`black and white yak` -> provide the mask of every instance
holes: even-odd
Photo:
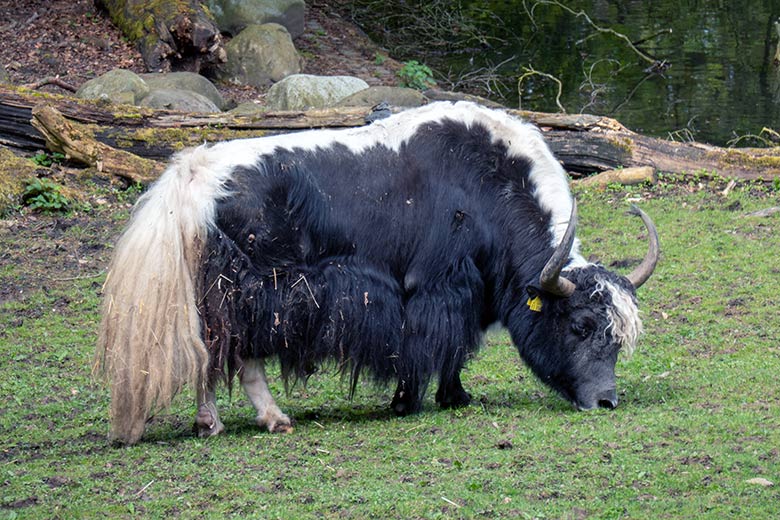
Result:
[[[215,384],[237,376],[257,412],[257,423],[273,432],[291,431],[291,421],[276,405],[267,385],[264,361],[276,357],[285,379],[305,379],[328,360],[351,379],[350,393],[364,371],[378,381],[398,384],[390,407],[399,415],[418,412],[431,376],[438,375],[437,402],[443,407],[464,406],[471,400],[461,383],[460,370],[481,344],[483,333],[494,322],[507,327],[521,357],[537,376],[579,409],[614,408],[618,403],[614,369],[620,349],[630,354],[642,329],[634,290],[650,277],[658,257],[657,233],[648,216],[635,209],[648,228],[650,247],[644,261],[626,278],[583,259],[575,235],[576,211],[565,173],[536,128],[502,112],[464,103],[433,103],[355,129],[323,130],[206,145],[177,154],[163,176],[139,199],[128,227],[118,242],[105,286],[96,368],[110,377],[112,398],[112,438],[127,444],[139,441],[149,416],[166,405],[186,385],[196,388],[198,403],[196,425],[202,437],[223,431],[215,404]]]

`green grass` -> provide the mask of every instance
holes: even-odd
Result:
[[[464,383],[474,398],[473,406],[455,411],[438,411],[430,388],[423,414],[397,419],[387,409],[393,390],[362,384],[352,402],[339,378],[326,371],[286,396],[276,377],[272,385],[281,407],[297,421],[293,435],[271,435],[254,428],[252,409],[240,391],[220,393],[219,403],[227,430],[224,436],[201,441],[190,433],[195,409],[190,394],[178,397],[171,410],[154,418],[141,445],[118,449],[107,444],[108,391],[89,377],[96,332],[101,276],[116,228],[98,232],[84,220],[60,233],[48,231],[46,216],[28,230],[0,234],[0,353],[0,433],[0,518],[134,518],[138,517],[375,518],[776,518],[780,501],[780,301],[779,290],[780,217],[748,218],[747,213],[778,204],[776,195],[742,184],[725,198],[714,189],[662,184],[657,188],[578,192],[583,253],[596,255],[604,264],[642,258],[647,244],[640,220],[624,215],[628,198],[640,198],[639,205],[654,218],[659,229],[663,255],[655,276],[638,292],[646,329],[634,358],[620,361],[617,368],[621,405],[614,411],[578,413],[525,370],[504,332],[490,333],[488,343],[464,373]],[[49,272],[51,254],[68,263],[70,250],[80,260],[78,276]],[[42,239],[31,249],[49,255],[44,263],[28,254],[30,241],[47,232],[56,235],[49,250]],[[746,482],[752,478],[768,479],[773,487]]]

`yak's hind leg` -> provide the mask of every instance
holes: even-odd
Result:
[[[212,386],[208,388],[199,388],[197,398],[198,410],[195,422],[195,428],[199,437],[203,438],[217,435],[224,431],[224,426],[219,417],[216,405],[215,393]]]
[[[241,383],[249,399],[257,411],[256,422],[260,427],[266,427],[270,433],[291,433],[293,429],[290,419],[277,406],[268,388],[263,359],[250,359],[245,361],[240,374]]]

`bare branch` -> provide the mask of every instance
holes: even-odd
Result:
[[[562,94],[562,82],[553,75],[535,70],[530,64],[528,67],[523,67],[524,72],[518,79],[517,85],[518,93],[518,108],[522,110],[522,83],[526,78],[534,76],[541,76],[551,80],[557,84],[558,90],[555,101],[561,113],[565,113],[567,112],[560,101]]]
[[[53,85],[70,92],[76,92],[78,89],[74,86],[68,83],[63,80],[58,76],[54,76],[50,77],[47,77],[37,82],[26,84],[21,86],[32,90],[36,90],[46,85]]]

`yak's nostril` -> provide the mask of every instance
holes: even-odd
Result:
[[[608,389],[610,390],[603,391],[597,395],[597,402],[599,407],[602,408],[611,410],[616,408],[618,404],[617,394],[615,389]]]
[[[611,410],[616,408],[617,406],[617,400],[605,399],[600,399],[598,402],[598,406],[601,408],[609,409]]]

